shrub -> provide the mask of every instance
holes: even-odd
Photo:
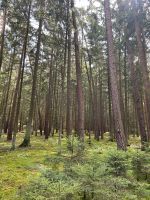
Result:
[[[25,190],[22,195],[24,200],[34,200],[40,199],[38,200],[57,199],[63,200],[70,199],[68,200],[75,199],[75,195],[79,189],[79,185],[78,182],[74,181],[68,177],[63,173],[56,174],[58,173],[46,170],[44,174],[36,180],[32,181],[29,185]]]
[[[117,151],[112,151],[114,152],[110,153],[108,157],[106,162],[107,168],[107,172],[116,176],[125,176],[128,168],[127,158],[127,154],[125,152]]]
[[[142,187],[143,182],[137,182],[132,175],[132,177],[126,176],[129,164],[128,157],[127,155],[131,155],[124,152],[114,150],[107,156],[102,154],[100,155],[96,153],[92,155],[78,154],[70,157],[68,156],[60,156],[54,155],[50,157],[46,157],[45,162],[48,166],[41,170],[41,176],[31,182],[22,194],[23,200],[44,200],[48,199],[71,200],[100,200],[98,199],[105,200],[117,199],[122,200],[129,200],[148,199],[149,195],[149,191],[148,184],[144,184]],[[130,156],[130,162],[132,157]]]
[[[133,173],[137,180],[137,181],[142,180],[146,180],[150,182],[150,158],[147,154],[147,157],[146,154],[142,152],[140,152],[136,153],[134,156],[133,154],[132,161],[132,165]]]

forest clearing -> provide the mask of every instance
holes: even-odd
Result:
[[[0,0],[0,7],[0,200],[103,200],[150,200],[150,0]]]

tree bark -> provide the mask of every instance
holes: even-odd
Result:
[[[112,102],[113,112],[115,124],[116,137],[117,145],[118,149],[125,150],[126,150],[126,139],[125,137],[123,124],[121,116],[121,108],[119,100],[119,95],[117,82],[116,77],[117,77],[116,68],[116,63],[114,49],[113,39],[112,26],[111,17],[110,4],[109,0],[104,0],[105,22],[106,21],[107,36],[108,54],[109,63],[110,77],[111,88]]]
[[[82,83],[82,72],[80,60],[79,40],[78,38],[79,36],[77,35],[79,35],[76,21],[76,17],[74,4],[74,0],[71,0],[72,16],[74,31],[74,36],[75,52],[76,68],[77,86],[77,95],[78,113],[78,131],[79,137],[81,142],[84,142],[84,99]]]
[[[15,50],[16,47],[14,47],[12,57],[11,55],[10,61],[9,72],[9,76],[8,80],[7,89],[5,101],[3,107],[2,116],[0,124],[0,130],[2,131],[4,127],[4,125],[6,121],[6,115],[8,104],[10,90],[12,75],[13,67],[15,59],[16,52],[16,48]]]
[[[67,14],[68,20],[67,18],[68,24],[68,55],[67,72],[67,109],[66,124],[66,128],[67,136],[70,136],[72,131],[72,125],[71,120],[72,122],[71,107],[71,31],[72,33],[71,29],[71,25],[70,12],[70,0],[67,0]]]
[[[147,112],[147,120],[148,138],[150,142],[150,84],[149,73],[147,63],[146,53],[145,40],[143,31],[139,21],[139,14],[138,9],[139,9],[136,4],[135,0],[133,2],[133,11],[135,27],[136,36],[137,40],[138,52],[139,62],[141,67],[143,83],[144,89],[145,97]]]
[[[50,121],[51,116],[50,115],[50,111],[52,104],[52,72],[53,60],[53,56],[51,56],[51,59],[50,63],[51,61],[49,68],[49,79],[48,92],[46,96],[46,101],[45,114],[45,118],[44,131],[45,139],[48,139],[51,129],[50,131],[51,126]],[[53,49],[52,52],[53,54]]]
[[[16,120],[15,122],[15,117],[17,110],[17,108],[20,108],[20,105],[18,105],[19,102],[18,101],[19,95],[21,95],[19,90],[23,88],[19,87],[21,86],[20,83],[21,82],[23,81],[23,75],[25,64],[26,54],[28,38],[29,30],[30,21],[31,7],[31,1],[29,7],[28,11],[28,15],[26,31],[24,41],[22,52],[21,58],[20,61],[20,66],[19,66],[17,79],[14,93],[13,100],[12,108],[10,118],[8,129],[7,141],[8,140],[12,140],[12,132],[14,131],[14,127]]]
[[[148,139],[147,141],[146,127],[144,116],[144,112],[143,103],[141,96],[140,89],[140,85],[141,85],[138,80],[138,74],[137,74],[135,65],[133,61],[133,51],[129,45],[129,41],[127,46],[128,50],[128,59],[131,71],[131,80],[132,86],[133,96],[135,107],[137,114],[137,115],[139,126],[141,138],[141,149],[144,150],[146,145],[147,145]]]
[[[32,123],[34,111],[35,99],[36,92],[37,76],[39,61],[40,50],[41,42],[41,38],[42,28],[43,20],[41,16],[39,20],[38,36],[37,47],[35,61],[34,69],[33,74],[33,79],[32,88],[31,99],[29,111],[28,119],[25,135],[24,139],[21,145],[19,146],[22,147],[26,147],[30,146],[30,138],[32,131]]]
[[[3,59],[3,53],[4,47],[5,35],[6,23],[7,9],[7,0],[5,4],[4,2],[5,6],[4,4],[3,18],[3,22],[2,31],[1,38],[0,53],[0,70],[1,70]]]

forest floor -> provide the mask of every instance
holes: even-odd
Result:
[[[86,199],[105,200],[113,198],[117,200],[125,199],[138,200],[150,200],[150,180],[147,182],[147,173],[149,170],[150,165],[149,152],[140,152],[140,143],[139,138],[132,138],[129,143],[131,144],[126,153],[121,153],[122,155],[117,154],[115,142],[109,142],[107,138],[98,142],[93,139],[89,146],[87,138],[83,155],[78,155],[77,152],[78,145],[76,140],[74,140],[74,153],[68,152],[67,147],[67,142],[65,138],[62,138],[61,155],[58,155],[58,144],[57,137],[51,138],[46,142],[41,136],[32,136],[31,141],[31,148],[21,149],[18,148],[14,151],[10,151],[11,143],[6,142],[6,138],[4,135],[0,140],[0,200],[20,200],[24,199],[28,200],[65,199]],[[147,170],[146,174],[146,178],[142,178],[139,182],[137,175],[138,171],[132,172],[131,161],[135,155],[143,155],[139,158],[148,158],[148,163],[144,170]],[[114,167],[112,163],[117,161],[113,161],[114,157],[112,158],[112,162],[111,164],[110,154],[114,156],[116,153],[116,158],[121,160],[127,163],[120,165],[122,171],[127,171],[125,175],[115,175],[116,169],[120,170],[118,166]],[[23,133],[17,135],[17,146],[20,144],[23,138]],[[54,174],[49,172],[57,172]],[[96,185],[100,183],[100,187]]]

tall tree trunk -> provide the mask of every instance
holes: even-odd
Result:
[[[60,117],[59,124],[60,122],[59,127],[59,131],[58,146],[58,154],[61,154],[61,139],[63,132],[63,128],[64,114],[65,110],[64,112],[64,100],[65,102],[64,94],[64,90],[65,86],[64,88],[65,78],[66,65],[67,51],[67,44],[68,32],[68,28],[66,25],[66,34],[65,38],[64,51],[64,62],[62,66],[61,67],[61,90],[60,99],[61,97],[60,102]]]
[[[143,102],[141,96],[140,87],[141,83],[140,85],[138,78],[139,80],[139,75],[137,74],[135,65],[133,61],[133,51],[129,45],[129,41],[128,44],[128,58],[131,71],[131,78],[132,86],[133,96],[135,107],[137,114],[137,115],[139,126],[141,138],[141,149],[144,150],[147,142],[146,128],[145,124],[144,113]]]
[[[37,105],[38,109],[39,127],[41,137],[43,134],[43,130],[44,126],[43,122],[42,109],[39,107],[41,107],[40,104],[40,100],[41,96],[40,91],[41,93],[42,79],[42,75],[41,77],[42,71],[42,67],[40,71],[39,86],[39,92],[37,92],[36,97]]]
[[[108,102],[109,106],[108,104],[109,110],[109,129],[110,141],[113,141],[114,139],[114,128],[113,123],[114,125],[113,120],[113,115],[112,108],[111,93],[111,87],[110,80],[110,76],[109,61],[108,63],[107,73],[108,75]]]
[[[76,68],[77,86],[77,95],[78,113],[78,131],[79,137],[81,142],[84,142],[84,99],[82,83],[82,71],[80,61],[80,57],[79,42],[78,35],[79,35],[76,21],[76,17],[74,4],[74,0],[71,0],[72,16],[74,31],[74,36],[75,52]]]
[[[15,121],[16,109],[20,105],[17,105],[18,101],[17,102],[18,94],[20,93],[19,89],[20,91],[20,81],[23,80],[23,76],[22,72],[24,71],[24,68],[26,56],[27,45],[28,39],[29,30],[30,22],[31,6],[31,1],[30,3],[28,13],[27,27],[26,30],[24,41],[22,52],[21,58],[20,61],[20,65],[18,70],[18,74],[17,78],[16,85],[14,93],[13,100],[12,108],[10,118],[8,129],[7,141],[8,140],[12,140],[12,133],[14,130]]]
[[[127,142],[128,144],[128,136],[129,138],[128,131],[128,88],[127,73],[127,57],[126,53],[127,55],[126,51],[127,52],[126,48],[126,44],[125,42],[124,55],[124,94],[125,92],[124,100],[125,104],[124,102],[124,121],[125,119],[124,125],[125,131]]]
[[[92,85],[92,81],[91,79],[93,78],[91,73],[90,73],[91,71],[90,69],[90,72],[89,72],[86,60],[85,58],[85,65],[88,82],[89,88],[89,107],[88,111],[89,109],[88,114],[89,118],[88,123],[88,129],[87,127],[89,134],[89,143],[91,143],[91,133],[93,130],[93,125],[94,109],[94,103],[93,92]]]
[[[51,59],[49,69],[49,79],[48,92],[46,98],[45,114],[45,118],[44,131],[45,139],[48,139],[51,130],[49,129],[51,128],[50,119],[51,118],[50,114],[52,103],[52,72],[53,60],[53,56],[51,56]],[[53,51],[52,49],[52,53],[53,55]]]
[[[19,87],[18,96],[16,110],[14,122],[13,126],[13,130],[12,145],[12,150],[16,149],[15,148],[16,139],[16,135],[18,131],[18,124],[20,109],[21,99],[22,93],[23,79],[24,74],[25,62],[27,51],[28,33],[29,34],[30,19],[31,11],[31,7],[32,1],[30,1],[28,14],[27,29],[25,40],[25,46],[23,54],[23,58],[21,64],[22,67],[20,77],[20,83]]]
[[[99,78],[98,76],[99,80],[99,95],[100,93],[99,102],[99,119],[98,119],[100,122],[100,134],[102,140],[104,138],[105,126],[105,114],[104,109],[105,111],[104,107],[104,103],[103,92],[103,84],[102,77],[100,69],[99,70]]]
[[[70,136],[72,131],[72,124],[71,120],[72,122],[71,111],[71,31],[72,33],[71,29],[71,25],[70,12],[70,0],[67,0],[67,14],[68,20],[67,18],[68,22],[68,55],[67,72],[67,109],[66,124],[66,128],[67,136]]]
[[[123,124],[121,116],[121,108],[119,100],[119,95],[117,82],[116,77],[117,77],[116,66],[116,62],[115,57],[113,40],[112,25],[111,19],[110,4],[109,0],[104,0],[105,19],[106,20],[107,36],[108,54],[109,63],[110,77],[111,88],[112,102],[113,111],[115,124],[116,137],[117,145],[118,149],[125,150],[126,150],[126,139],[125,137]]]
[[[144,35],[141,24],[140,25],[139,17],[140,17],[139,13],[139,9],[136,4],[135,0],[133,0],[133,13],[134,17],[135,29],[137,41],[138,51],[138,55],[141,68],[142,73],[142,77],[143,81],[146,105],[147,111],[147,120],[148,138],[150,142],[150,84],[149,73],[147,63],[146,53],[145,40]]]
[[[7,89],[5,101],[3,109],[1,122],[0,126],[0,130],[2,130],[6,121],[6,115],[8,103],[10,89],[12,76],[13,67],[15,59],[16,51],[15,46],[13,52],[11,59],[10,59],[9,76]]]
[[[19,146],[22,147],[26,147],[30,146],[30,138],[32,131],[32,123],[34,111],[35,99],[36,92],[37,76],[39,61],[40,50],[41,42],[41,38],[42,28],[43,20],[41,16],[39,20],[38,36],[37,47],[35,61],[34,69],[33,74],[33,79],[32,88],[31,99],[29,111],[28,120],[26,130],[25,136],[23,141],[21,145]]]
[[[7,0],[4,4],[6,5],[4,5],[3,18],[3,24],[2,28],[1,39],[0,44],[1,42],[0,49],[0,70],[1,70],[3,59],[3,53],[4,47],[5,35],[6,23],[7,9]]]

